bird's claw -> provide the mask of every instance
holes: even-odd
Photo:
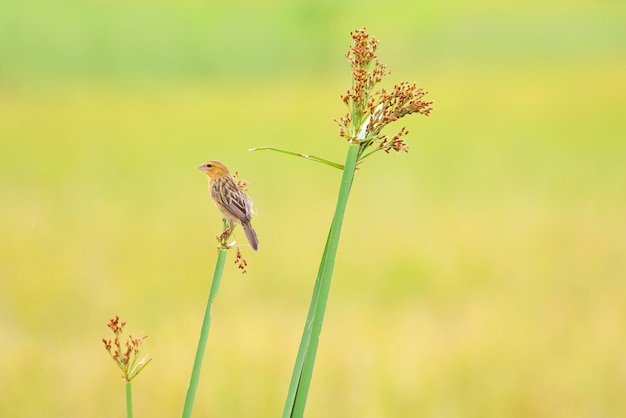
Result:
[[[225,230],[220,234],[218,236],[217,234],[216,238],[219,244],[218,248],[227,250],[227,249],[231,248],[236,245],[236,241],[231,242],[233,243],[228,243],[233,228],[229,228]]]
[[[231,234],[233,228],[232,227],[223,231],[220,236],[221,237],[225,239],[227,239]]]

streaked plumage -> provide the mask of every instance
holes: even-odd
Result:
[[[253,211],[253,203],[235,181],[224,164],[218,161],[205,161],[198,168],[206,173],[209,179],[209,191],[217,207],[228,222],[231,230],[237,224],[241,225],[251,246],[255,252],[258,248],[258,241],[256,233],[252,227],[251,222]]]

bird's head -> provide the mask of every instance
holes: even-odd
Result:
[[[199,166],[198,169],[205,172],[210,178],[215,178],[220,177],[224,175],[228,175],[229,172],[226,166],[222,163],[218,161],[206,161]]]

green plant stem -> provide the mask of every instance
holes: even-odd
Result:
[[[317,277],[310,308],[295,365],[287,400],[283,414],[283,418],[299,418],[303,416],[309,389],[325,311],[337,252],[340,235],[346,207],[354,176],[359,150],[359,144],[351,144],[348,149],[341,182],[337,204]]]
[[[131,418],[133,417],[132,406],[132,389],[131,382],[127,381],[125,386],[126,386],[125,390],[126,394],[126,404],[127,418]]]
[[[323,271],[328,252],[328,247],[326,244],[323,254],[312,295],[310,306],[302,336],[292,376],[285,406],[283,413],[283,418],[290,418],[292,413],[295,400],[299,385],[306,356],[308,349],[311,336],[312,326],[314,320],[321,283],[321,272]],[[330,234],[326,241],[328,242]]]
[[[187,392],[182,417],[187,418],[191,417],[192,410],[199,379],[203,359],[209,332],[211,321],[211,310],[214,299],[218,292],[226,257],[227,249],[223,248],[219,248],[216,264],[202,326],[196,354],[189,386]]]

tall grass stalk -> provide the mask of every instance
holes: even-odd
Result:
[[[133,417],[132,396],[132,389],[131,382],[127,381],[125,385],[126,400],[126,404],[127,418],[131,418]]]
[[[209,294],[208,301],[206,307],[199,340],[189,385],[186,396],[182,417],[185,418],[190,418],[194,402],[198,384],[207,341],[211,323],[211,311],[213,302],[218,292],[225,263],[228,246],[222,245],[218,250],[218,254]],[[228,228],[228,224],[224,220],[224,229]],[[228,239],[226,236],[224,241]]]
[[[378,41],[367,34],[366,29],[362,28],[351,33],[354,43],[346,55],[352,70],[352,84],[342,99],[350,111],[346,115],[336,120],[340,130],[340,136],[345,138],[349,144],[344,166],[319,157],[270,147],[260,147],[253,150],[270,150],[304,158],[343,170],[337,203],[315,283],[310,306],[300,344],[283,413],[283,418],[299,418],[303,416],[309,390],[335,263],[340,235],[346,208],[357,165],[366,158],[379,151],[403,151],[408,152],[408,147],[403,138],[409,131],[403,128],[391,138],[381,132],[385,126],[409,114],[416,113],[429,115],[432,102],[422,100],[426,93],[414,83],[403,82],[394,86],[392,91],[373,89],[389,71],[385,65],[379,62],[376,56]]]
[[[310,309],[298,354],[296,365],[293,372],[292,381],[282,417],[298,417],[303,415],[309,390],[325,311],[328,298],[343,221],[349,195],[354,176],[359,148],[358,144],[350,144],[344,166],[337,204],[317,276]]]

